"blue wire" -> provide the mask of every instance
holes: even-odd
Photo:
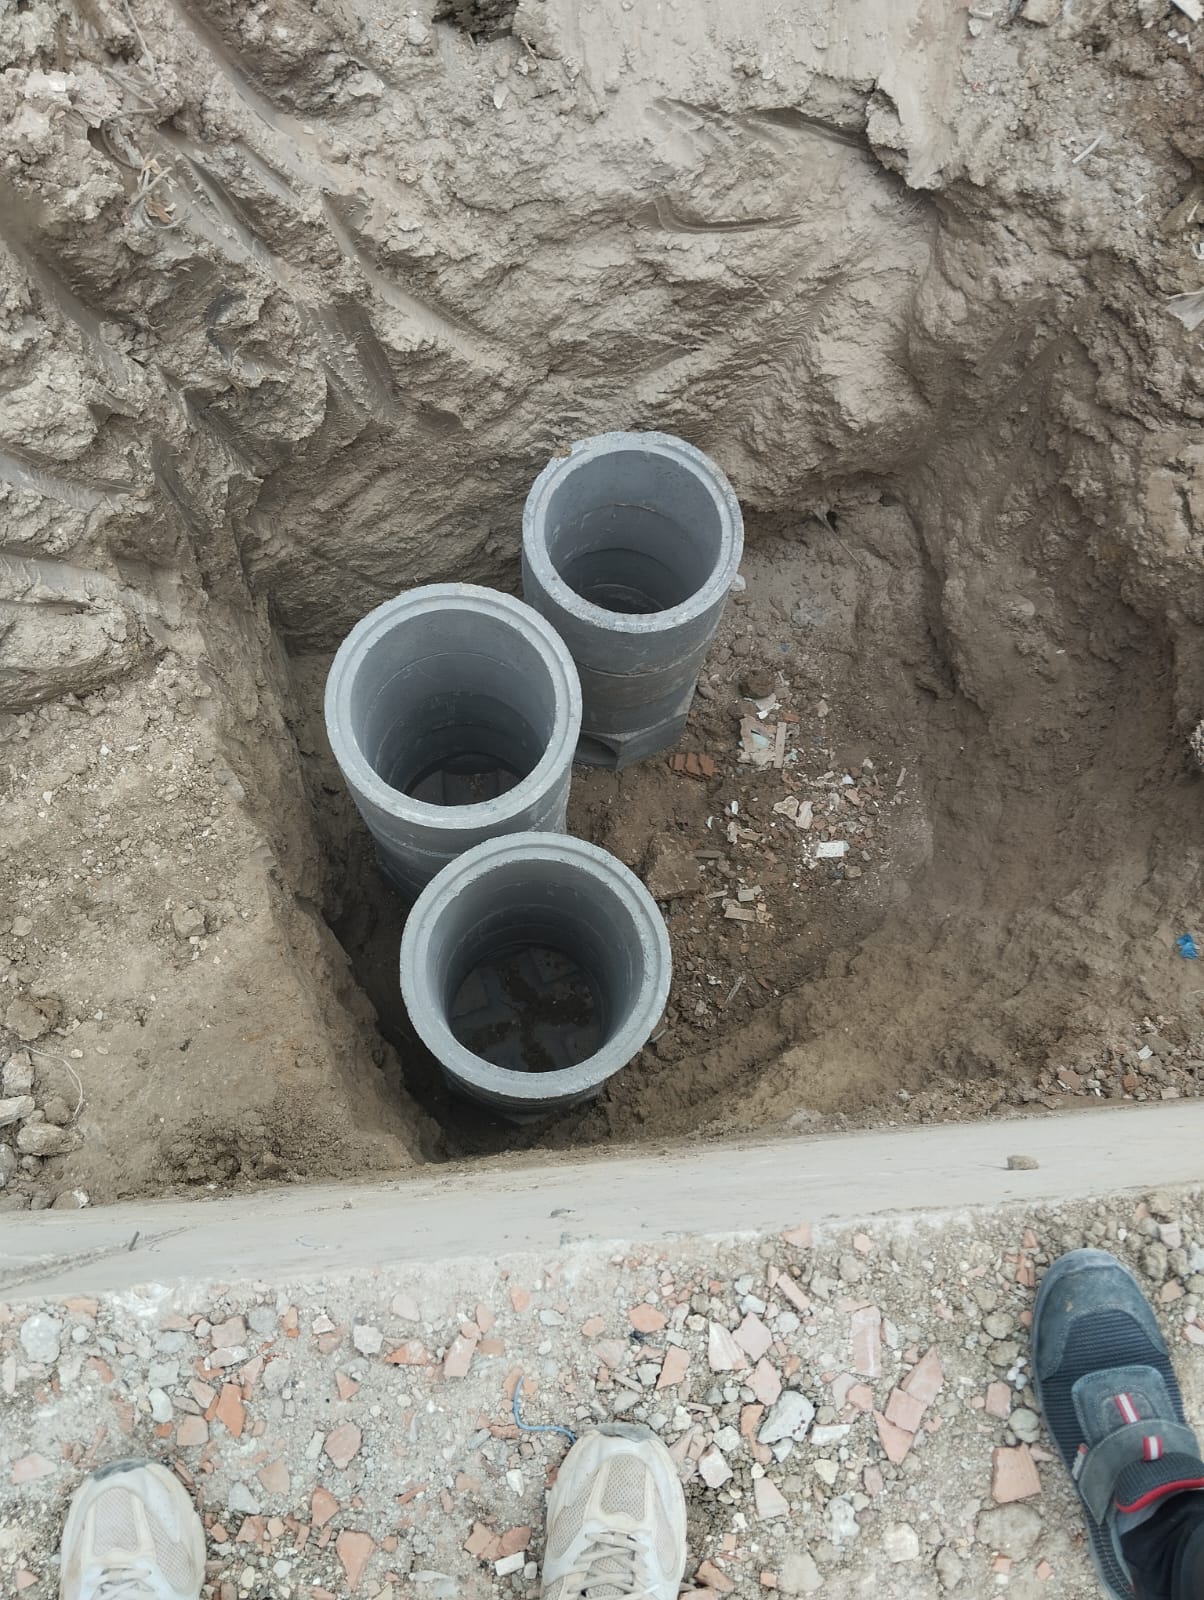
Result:
[[[529,1425],[524,1422],[520,1414],[519,1403],[519,1397],[523,1380],[520,1378],[516,1385],[513,1398],[513,1414],[515,1422],[520,1430],[529,1433],[556,1433],[564,1435],[572,1444],[576,1442],[578,1436],[568,1428],[558,1425]]]

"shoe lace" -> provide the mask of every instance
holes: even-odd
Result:
[[[101,1572],[98,1584],[91,1592],[90,1600],[155,1600],[154,1592],[145,1581],[145,1574],[142,1570],[127,1568],[106,1568]]]
[[[652,1600],[645,1574],[645,1549],[639,1535],[610,1528],[586,1529],[587,1544],[578,1560],[565,1600],[571,1595],[574,1600]]]

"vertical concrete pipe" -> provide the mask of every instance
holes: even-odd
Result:
[[[664,921],[646,888],[623,864],[603,850],[573,837],[530,832],[487,841],[451,862],[424,890],[407,919],[400,951],[400,988],[412,1024],[454,1087],[514,1120],[524,1121],[593,1097],[645,1044],[663,1011],[671,984],[671,953]]]
[[[737,497],[724,475],[704,453],[680,439],[658,432],[611,432],[577,442],[566,457],[553,459],[535,481],[526,502],[523,519],[523,597],[553,623],[577,663],[583,692],[583,725],[577,760],[618,770],[675,742],[684,727],[701,664],[718,626],[742,556],[743,522]]]
[[[357,807],[375,839],[382,865],[403,893],[415,895],[454,857],[496,835],[537,830],[564,831],[574,751],[579,738],[581,697],[577,672],[567,649],[546,620],[518,599],[477,586],[443,583],[414,589],[369,612],[350,632],[334,657],[325,688],[325,720],[331,747]]]

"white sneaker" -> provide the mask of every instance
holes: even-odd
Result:
[[[676,1600],[686,1564],[686,1502],[674,1462],[663,1444],[648,1430],[637,1424],[606,1424],[578,1440],[565,1457],[549,1499],[546,1547],[541,1592],[544,1600]]]
[[[60,1600],[198,1600],[205,1573],[205,1541],[202,1523],[185,1488],[165,1467],[145,1461],[120,1461],[98,1470],[83,1481],[72,1498],[61,1540]]]

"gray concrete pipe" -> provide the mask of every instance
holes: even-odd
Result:
[[[564,831],[574,751],[580,734],[581,696],[577,673],[567,649],[547,621],[518,599],[476,586],[442,583],[412,590],[374,609],[353,628],[335,655],[326,684],[325,717],[330,744],[354,800],[376,842],[383,866],[402,891],[414,895],[454,857],[495,835],[539,830]]]
[[[410,1021],[455,1088],[521,1122],[593,1097],[645,1044],[664,1009],[671,981],[671,954],[664,921],[645,886],[613,856],[574,837],[530,833],[489,840],[450,863],[423,891],[406,922],[400,952],[400,985]]]
[[[702,661],[717,628],[743,552],[743,523],[736,495],[721,471],[696,447],[663,433],[612,432],[575,443],[567,457],[553,459],[532,485],[523,516],[523,597],[550,620],[569,648],[581,675],[584,725],[577,761],[618,769],[675,743],[684,727]]]

